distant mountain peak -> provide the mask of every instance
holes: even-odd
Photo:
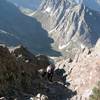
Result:
[[[58,49],[63,50],[71,46],[72,45],[78,45],[76,46],[81,47],[80,43],[81,44],[83,44],[88,47],[91,47],[96,44],[96,42],[100,36],[100,28],[97,26],[100,26],[100,16],[99,12],[93,10],[88,7],[83,3],[80,3],[78,4],[72,0],[71,1],[67,0],[45,0],[47,1],[43,0],[45,1],[43,2],[40,10],[38,14],[38,12],[34,15],[37,19],[37,20],[41,22],[44,28],[48,30],[49,33],[55,41],[55,45],[56,45]],[[42,15],[42,18],[38,17]],[[85,2],[83,1],[85,0],[81,1],[79,2]],[[57,2],[54,2],[55,1]]]
[[[48,7],[55,8],[55,10],[58,6],[62,7],[60,6],[64,7],[62,6],[66,7],[71,4],[74,4],[76,2],[73,0],[44,0],[42,3],[40,8],[43,9],[47,8]]]

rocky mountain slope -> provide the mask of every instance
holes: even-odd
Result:
[[[39,100],[37,99],[41,98],[41,100],[68,100],[66,99],[73,100],[88,100],[90,94],[92,94],[92,90],[93,88],[100,79],[100,41],[98,40],[94,49],[89,50],[88,48],[85,48],[78,51],[77,52],[74,59],[62,59],[56,60],[56,66],[55,73],[53,79],[53,83],[51,83],[45,78],[41,78],[41,74],[39,70],[41,69],[45,69],[49,64],[49,58],[43,55],[34,55],[27,50],[27,49],[22,46],[18,46],[13,48],[11,47],[9,47],[9,48],[4,45],[0,45],[0,92],[0,97],[4,96],[7,100],[14,100],[15,98],[19,100],[29,100],[33,99]],[[2,99],[0,98],[2,100],[4,99]]]
[[[66,70],[65,71],[65,73],[63,73],[69,77],[66,77],[66,81],[70,83],[71,83],[71,88],[72,88],[77,91],[77,95],[71,100],[89,100],[89,96],[92,94],[92,90],[100,80],[100,40],[98,40],[98,42],[96,44],[95,48],[90,50],[88,48],[82,49],[78,51],[77,52],[74,59],[70,62],[70,60],[69,59],[65,59],[58,61],[57,65],[55,66],[60,66],[57,68],[62,69]]]
[[[96,42],[100,36],[100,27],[99,29],[100,23],[100,13],[93,10],[89,8],[82,4],[78,4],[72,0],[47,0],[43,2],[39,10],[33,15],[37,20],[41,22],[43,27],[48,31],[50,35],[54,40],[55,42],[54,47],[56,46],[60,51],[65,50],[65,52],[68,51],[66,48],[75,47],[81,48],[81,45],[86,45],[84,46],[90,47],[94,46],[96,43]],[[40,17],[41,16],[43,17]],[[48,21],[45,21],[46,20]]]

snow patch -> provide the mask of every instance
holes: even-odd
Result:
[[[28,60],[24,61],[27,63],[30,61]]]
[[[21,48],[21,45],[14,47],[9,47],[10,54],[12,52],[13,52],[17,49]]]
[[[55,31],[55,28],[51,30],[48,32],[51,33]]]
[[[33,13],[28,14],[28,16],[32,16],[37,12],[33,12]]]
[[[57,58],[58,57],[50,57],[50,59],[54,59],[53,60]]]
[[[18,55],[18,58],[21,58],[22,56],[22,54]]]
[[[45,11],[49,13],[51,11],[51,7],[47,7]]]
[[[85,47],[85,45],[83,44],[81,44],[81,49],[84,49]]]
[[[58,48],[61,50],[67,47],[67,45],[63,45],[61,46],[60,44]]]
[[[92,16],[93,15],[92,12],[89,12],[89,15]]]
[[[4,44],[0,44],[0,46],[5,47],[7,46]]]
[[[28,100],[34,100],[34,98],[32,97]]]
[[[0,31],[1,32],[5,34],[7,34],[9,33],[3,30],[1,28]]]

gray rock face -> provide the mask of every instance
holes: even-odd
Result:
[[[92,10],[84,5],[80,4],[76,4],[75,2],[71,0],[72,1],[66,0],[45,0],[47,1],[43,2],[41,6],[39,11],[33,15],[37,18],[37,20],[41,22],[44,28],[47,29],[50,34],[54,39],[56,44],[60,50],[65,48],[69,46],[68,45],[72,44],[73,46],[73,43],[77,43],[78,46],[80,46],[80,44],[84,44],[89,47],[91,47],[96,44],[96,42],[100,36],[100,27],[99,29],[100,23],[100,13]],[[41,18],[38,16],[42,15],[43,17]]]
[[[68,60],[64,59],[56,63],[56,65],[58,68],[59,69],[64,69],[66,74],[67,74],[66,81],[66,82],[70,82],[71,86],[70,84],[70,88],[72,88],[77,91],[77,95],[72,99],[70,100],[89,100],[89,95],[93,94],[92,93],[92,90],[96,84],[97,84],[100,79],[100,66],[99,68],[100,64],[100,42],[99,39],[96,45],[95,49],[90,49],[86,48],[84,49],[86,50],[77,52],[75,57],[72,63],[68,63]]]

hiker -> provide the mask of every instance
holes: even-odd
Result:
[[[52,82],[53,75],[54,73],[55,65],[54,64],[50,64],[47,68],[46,70],[47,74],[47,77],[50,82]]]

